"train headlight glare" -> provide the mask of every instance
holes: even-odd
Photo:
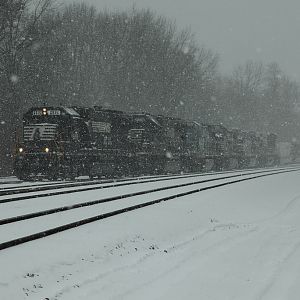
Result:
[[[45,149],[46,154],[47,153],[51,150],[47,147]]]
[[[21,147],[18,149],[19,153],[23,153],[24,149]]]

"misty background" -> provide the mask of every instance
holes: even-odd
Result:
[[[222,72],[230,73],[235,66],[249,60],[263,61],[265,63],[277,62],[285,72],[295,80],[300,81],[300,62],[299,58],[300,48],[300,41],[298,37],[300,25],[300,2],[295,0],[194,0],[113,0],[87,0],[83,2],[93,5],[100,10],[125,10],[134,6],[138,8],[148,8],[158,14],[176,21],[177,26],[182,29],[190,28],[193,33],[198,44],[204,44],[213,49],[220,54],[219,68]],[[72,0],[65,0],[61,3],[70,4]]]
[[[296,36],[299,25],[299,4],[295,1],[243,1],[239,0],[209,1],[161,1],[153,0],[150,4],[143,0],[135,4],[131,1],[86,1],[82,4],[74,4],[71,0],[60,3],[49,0],[5,0],[0,3],[0,160],[0,174],[8,174],[11,169],[11,157],[20,126],[22,113],[31,106],[48,105],[77,105],[88,106],[97,105],[120,110],[168,115],[210,124],[222,124],[229,128],[238,128],[249,131],[277,133],[281,141],[295,141],[300,139],[300,112],[299,61],[298,56],[300,43]]]

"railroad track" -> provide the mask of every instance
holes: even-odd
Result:
[[[68,182],[64,181],[65,182],[43,183],[35,184],[18,186],[14,187],[2,187],[0,182],[0,197],[3,196],[13,195],[34,192],[47,191],[73,187],[89,186],[108,183],[141,180],[153,178],[173,178],[185,176],[197,176],[201,175],[205,176],[207,175],[224,174],[238,171],[223,171],[225,172],[197,173],[190,173],[182,175],[183,174],[177,175],[168,175],[150,176],[134,177],[118,178],[112,179],[92,180],[85,180]],[[253,170],[252,168],[248,170]]]
[[[90,180],[75,182],[63,182],[24,186],[15,188],[0,188],[0,203],[18,201],[30,199],[68,194],[88,191],[105,189],[118,186],[129,185],[134,185],[143,182],[166,181],[176,179],[210,176],[217,176],[225,174],[236,174],[238,171],[244,174],[247,172],[259,172],[267,172],[275,168],[270,168],[268,169],[252,169],[207,173],[190,173],[182,175],[166,175],[154,176],[136,177],[116,179],[111,179],[91,181]],[[275,170],[279,170],[289,168],[293,169],[297,166],[291,166]],[[14,196],[7,198],[2,198],[5,196]],[[18,195],[27,194],[23,196]]]
[[[264,171],[260,171],[235,174],[229,174],[215,178],[195,180],[192,178],[186,178],[184,183],[179,183],[147,189],[144,185],[150,184],[142,182],[143,187],[129,193],[118,193],[114,196],[88,201],[81,201],[72,205],[66,205],[44,210],[34,211],[26,214],[16,215],[0,219],[0,250],[2,250],[51,235],[89,223],[139,209],[159,203],[163,201],[167,201],[213,189],[246,181],[258,179],[258,178],[291,172],[299,171],[299,168],[292,168]]]
[[[15,177],[11,177],[13,176],[9,177],[0,177],[0,185],[16,184],[19,184],[23,182],[19,180]]]

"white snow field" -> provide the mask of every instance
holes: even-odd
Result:
[[[12,248],[0,251],[0,300],[36,299],[79,300],[126,299],[130,300],[163,299],[245,300],[252,299],[281,300],[300,300],[300,171],[265,177],[205,191],[99,221]]]

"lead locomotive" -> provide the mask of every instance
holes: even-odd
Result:
[[[163,116],[155,116],[147,113],[139,114],[132,114],[96,107],[91,108],[79,107],[34,107],[24,114],[22,140],[16,147],[14,169],[15,175],[21,179],[29,179],[41,176],[51,179],[64,178],[74,178],[78,176],[85,175],[92,177],[114,177],[131,175],[174,173],[200,171],[204,169],[213,169],[218,170],[230,168],[236,168],[272,165],[278,162],[278,156],[276,152],[276,135],[272,134],[264,135],[258,135],[253,132],[243,132],[239,130],[229,130],[220,125],[210,125]]]

